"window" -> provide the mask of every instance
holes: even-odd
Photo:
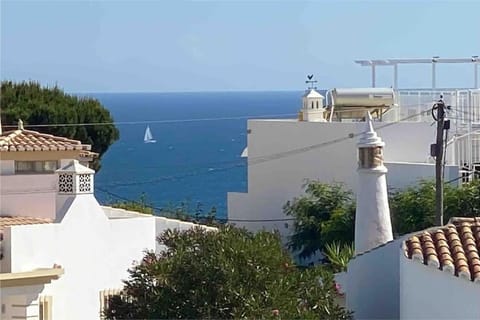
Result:
[[[320,102],[316,101],[316,109],[320,108],[319,107],[319,103]]]
[[[56,170],[58,169],[58,162],[54,160],[50,160],[46,161],[15,161],[15,173],[19,174],[24,173],[52,173]]]
[[[40,296],[39,299],[39,320],[50,320],[52,319],[51,314],[52,316],[52,297],[50,296]]]
[[[314,102],[312,100],[311,104],[311,108],[314,109]]]
[[[383,151],[382,147],[376,147],[372,148],[366,147],[362,147],[360,148],[359,149],[359,168],[374,168],[382,165],[383,163]]]
[[[122,294],[122,289],[106,289],[108,290],[104,290],[100,291],[100,319],[105,319],[104,311],[108,308],[110,299],[114,296],[120,296],[122,300],[126,298]]]

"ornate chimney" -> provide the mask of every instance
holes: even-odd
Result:
[[[357,172],[358,172],[358,185],[355,230],[355,254],[359,254],[372,249],[393,239],[392,227],[391,224],[387,190],[386,179],[387,168],[383,165],[383,151],[384,143],[374,130],[371,115],[367,112],[365,132],[361,135],[358,145],[358,152],[359,160]]]
[[[62,220],[70,205],[77,196],[81,196],[88,195],[92,196],[94,192],[94,177],[95,171],[80,164],[77,160],[73,160],[70,164],[60,169],[56,170],[58,177],[58,190],[56,202],[56,222],[60,222]]]

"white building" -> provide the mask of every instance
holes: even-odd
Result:
[[[359,166],[358,170],[359,182],[363,187],[358,194],[355,231],[355,256],[348,264],[347,273],[337,276],[346,295],[346,307],[353,312],[355,319],[480,319],[480,305],[478,301],[480,294],[480,219],[472,218],[453,218],[447,225],[416,232],[396,240],[392,240],[392,228],[388,211],[387,189],[384,180],[385,169],[382,162],[381,140],[369,126],[361,138],[359,145]]]
[[[169,228],[190,229],[194,224],[107,207],[100,206],[93,194],[95,172],[77,161],[90,148],[77,141],[26,130],[21,127],[17,130],[0,134],[1,182],[0,231],[0,283],[1,319],[100,319],[106,296],[122,289],[122,279],[128,279],[127,271],[134,261],[140,261],[145,250],[159,251],[163,249],[156,241],[156,236]]]
[[[394,240],[355,257],[349,262],[345,285],[346,297],[346,307],[355,312],[355,319],[480,319],[480,305],[478,301],[480,294],[480,262],[479,258],[480,246],[480,221],[473,218],[452,218],[447,225],[428,229]]]
[[[322,101],[323,97],[309,89],[303,98],[298,119],[265,119],[248,121],[247,149],[243,153],[248,159],[248,177],[247,192],[228,192],[228,219],[253,231],[261,229],[278,229],[284,236],[290,233],[292,225],[282,210],[286,202],[303,194],[303,187],[309,179],[325,182],[341,182],[356,193],[357,187],[355,137],[362,131],[365,110],[371,110],[375,116],[374,127],[381,135],[386,144],[384,161],[388,171],[386,179],[390,190],[399,189],[417,183],[419,179],[429,179],[434,177],[434,158],[430,156],[430,145],[435,142],[436,130],[430,112],[433,105],[442,95],[446,104],[453,107],[447,114],[451,119],[446,159],[445,180],[453,180],[462,175],[473,177],[472,172],[480,169],[480,89],[404,90],[373,88],[359,89],[335,89],[328,92],[322,116],[317,112],[315,99]]]

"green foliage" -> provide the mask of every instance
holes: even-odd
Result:
[[[18,119],[22,119],[25,125],[33,124],[37,125],[41,124],[105,123],[112,123],[113,119],[108,110],[103,107],[98,100],[91,98],[81,98],[67,94],[56,86],[52,88],[42,87],[36,82],[26,82],[16,83],[9,81],[2,81],[0,101],[1,109],[1,120],[3,125],[16,124]],[[35,127],[33,130],[78,140],[92,145],[92,151],[97,153],[101,156],[106,152],[110,145],[119,138],[119,132],[113,124],[107,125],[77,126]],[[100,167],[99,158],[92,164],[97,171]]]
[[[335,241],[346,244],[352,243],[354,239],[354,223],[355,209],[351,191],[345,190],[342,184],[330,184],[313,181],[307,185],[305,195],[288,202],[284,207],[284,213],[295,218],[294,227],[294,232],[289,242],[289,247],[298,253],[300,258],[307,258],[319,251],[323,251],[326,244]]]
[[[396,235],[400,235],[420,230],[431,227],[435,225],[435,183],[432,181],[420,181],[418,185],[411,187],[392,193],[389,201],[392,219],[393,229]],[[471,217],[480,215],[480,181],[476,180],[458,187],[447,184],[444,187],[444,223],[447,223],[450,218],[455,216],[460,217]]]
[[[209,211],[205,213],[203,209],[203,204],[198,201],[193,209],[189,201],[181,201],[177,206],[169,205],[161,209],[158,213],[159,215],[170,218],[211,226],[220,226],[221,224],[217,219],[216,215],[217,211],[216,207],[211,207]]]
[[[354,255],[354,249],[353,244],[342,244],[338,242],[334,242],[325,245],[325,255],[329,262],[332,269],[334,273],[346,271],[348,263]]]
[[[195,207],[192,207],[189,201],[183,201],[176,205],[170,204],[162,208],[155,208],[152,203],[148,202],[145,193],[142,193],[139,200],[115,201],[111,199],[108,202],[111,207],[123,209],[147,214],[151,214],[163,217],[210,226],[218,227],[224,224],[224,221],[218,220],[216,216],[217,212],[216,206],[211,207],[209,211],[204,212],[202,203],[198,202]]]
[[[343,189],[342,185],[321,183],[317,181],[309,182],[305,195],[295,199],[285,205],[284,209],[287,214],[295,218],[294,231],[289,244],[293,250],[298,250],[301,258],[310,257],[318,251],[325,253],[326,244],[336,242],[340,245],[353,243],[354,237],[354,225],[355,205],[351,197],[351,192]],[[435,225],[435,183],[431,181],[420,181],[417,185],[393,192],[389,197],[389,202],[393,229],[395,236],[401,235],[425,229]],[[451,217],[471,217],[480,215],[480,180],[475,180],[458,187],[448,184],[444,186],[444,221],[446,224]]]
[[[118,208],[126,210],[133,211],[146,214],[153,214],[154,212],[153,207],[147,201],[146,196],[143,192],[142,194],[139,201],[121,201],[112,203],[111,206],[115,208]]]
[[[300,270],[295,267],[291,258],[283,249],[278,235],[266,232],[254,234],[242,229],[225,226],[216,232],[203,230],[199,228],[186,231],[166,231],[158,240],[167,248],[159,256],[148,252],[141,262],[129,270],[129,279],[125,281],[125,286],[122,295],[113,297],[105,313],[107,319],[237,319],[241,318],[258,319],[350,319],[352,315],[334,303],[335,292],[332,274],[318,268]]]

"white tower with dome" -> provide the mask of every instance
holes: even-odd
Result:
[[[318,81],[312,79],[314,75],[309,75],[306,82],[309,86],[303,96],[302,101],[302,108],[299,114],[299,121],[321,122],[325,122],[324,113],[324,97],[315,89],[317,88],[312,85]]]

